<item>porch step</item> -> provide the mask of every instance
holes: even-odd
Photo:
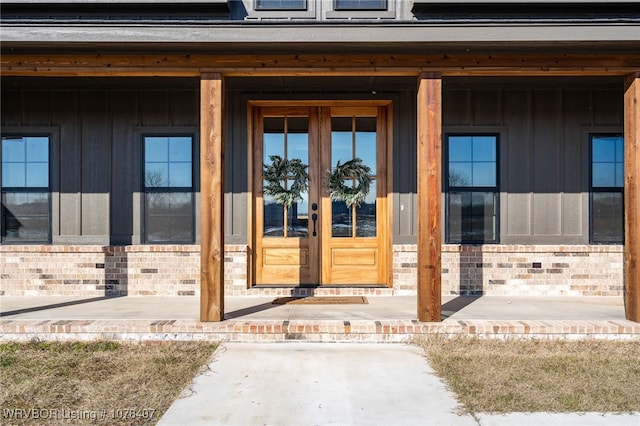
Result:
[[[574,339],[579,338],[640,341],[640,324],[625,320],[572,321],[562,320],[448,320],[438,323],[425,323],[414,320],[255,320],[232,319],[221,322],[205,323],[195,320],[102,319],[98,320],[51,320],[31,319],[2,319],[0,323],[0,341],[28,341],[35,339],[50,341],[64,340],[171,341],[289,342],[296,341],[315,342],[411,343],[416,337],[432,334],[451,336],[477,336],[485,338],[535,338]]]

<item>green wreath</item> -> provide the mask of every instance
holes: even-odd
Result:
[[[263,179],[267,182],[263,189],[263,194],[272,197],[276,203],[283,205],[287,209],[296,202],[303,199],[301,194],[309,189],[309,175],[307,171],[308,166],[303,163],[300,159],[294,159],[288,160],[276,155],[268,156],[272,164],[263,164]],[[287,190],[283,186],[284,180],[293,178],[293,182]]]
[[[331,199],[335,201],[344,201],[349,208],[355,205],[359,207],[365,199],[370,190],[371,180],[370,175],[371,171],[370,167],[366,166],[360,158],[355,158],[342,164],[338,161],[334,170],[329,170],[326,179],[327,185]],[[359,183],[355,186],[351,186],[344,183],[346,179],[356,179]]]

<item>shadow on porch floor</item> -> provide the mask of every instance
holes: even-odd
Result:
[[[174,297],[146,296],[127,296],[114,298],[43,296],[1,296],[0,301],[0,317],[15,319],[158,319],[175,320],[184,319],[197,320],[199,316],[199,298],[187,296]],[[442,300],[443,321],[480,319],[489,320],[624,320],[624,307],[622,297],[549,297],[445,296]],[[225,320],[237,319],[248,320],[290,320],[294,319],[313,320],[416,320],[416,296],[367,296],[368,304],[326,305],[272,305],[273,297],[234,296],[225,298]]]

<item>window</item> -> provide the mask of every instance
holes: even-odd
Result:
[[[258,10],[307,10],[307,4],[306,0],[256,0],[256,4],[255,9]]]
[[[387,0],[335,0],[334,8],[336,11],[345,10],[387,10]]]
[[[498,135],[493,135],[447,135],[445,181],[447,198],[446,207],[446,240],[450,243],[477,243],[498,242],[498,222],[497,218],[498,206],[498,190],[497,157]]]
[[[591,135],[591,172],[590,227],[591,243],[623,243],[624,237],[624,225],[623,221],[624,213],[623,197],[624,177],[624,140],[622,135]]]
[[[8,136],[2,138],[2,147],[1,151],[2,159],[2,222],[1,239],[2,243],[49,243],[51,239],[51,207],[49,165],[50,147],[49,136]]]
[[[193,136],[144,136],[144,240],[148,243],[194,243],[194,221],[193,158]]]

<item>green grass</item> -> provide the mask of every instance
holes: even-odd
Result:
[[[604,341],[587,340],[583,341],[533,340],[503,340],[468,338],[449,338],[434,336],[419,341],[436,373],[446,381],[467,412],[503,413],[508,412],[625,412],[640,411],[640,344],[636,342]]]
[[[217,345],[209,343],[161,342],[127,343],[105,342],[54,342],[8,343],[0,344],[0,377],[1,399],[0,424],[6,424],[155,424],[194,376],[210,360]],[[34,414],[41,417],[37,422],[33,418]]]

